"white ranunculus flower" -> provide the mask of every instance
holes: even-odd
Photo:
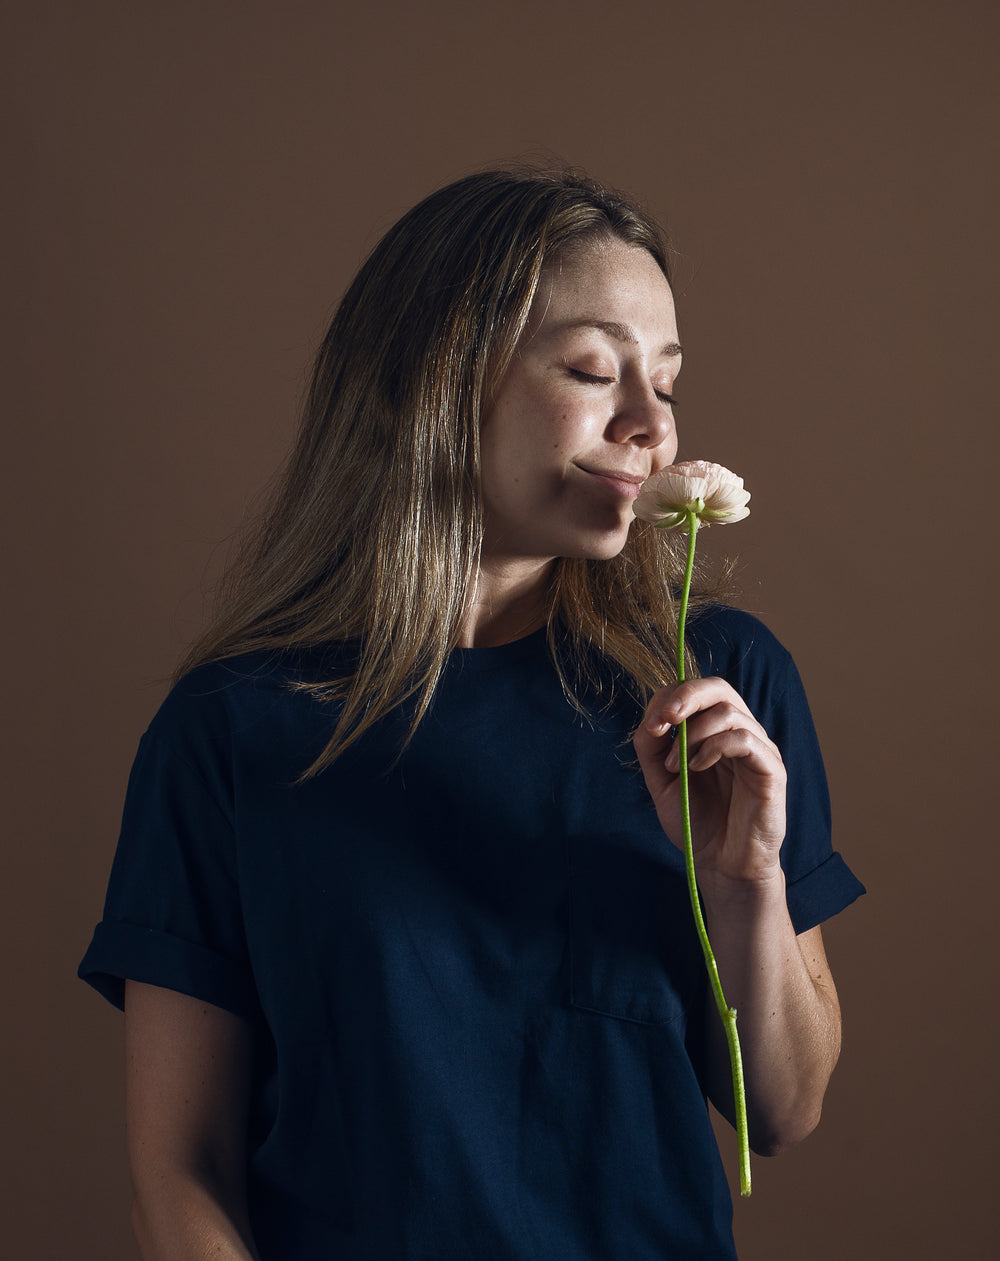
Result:
[[[676,644],[676,677],[679,684],[685,680],[685,629],[699,526],[715,523],[731,523],[747,517],[750,494],[744,489],[742,479],[721,465],[704,461],[687,461],[664,468],[644,482],[633,506],[635,516],[663,529],[688,525],[687,560],[679,604]],[[719,1017],[723,1024],[729,1049],[738,1140],[741,1195],[748,1196],[751,1190],[749,1135],[744,1077],[735,1011],[726,1000],[698,896],[689,805],[689,769],[687,757],[687,722],[683,719],[677,729],[685,865],[692,911]]]
[[[694,512],[702,525],[734,523],[748,516],[750,493],[744,489],[742,478],[718,464],[705,461],[687,461],[665,468],[647,479],[633,505],[633,511],[636,517],[653,523],[660,528],[671,528],[684,523],[689,513]]]

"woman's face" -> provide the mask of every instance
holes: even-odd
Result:
[[[609,559],[622,550],[633,518],[631,507],[642,480],[673,461],[677,444],[670,397],[681,359],[672,294],[666,279],[651,254],[638,247],[610,240],[589,245],[546,270],[539,285],[528,326],[484,420],[481,438],[482,483],[486,518],[484,559],[496,562],[549,559],[558,556]]]

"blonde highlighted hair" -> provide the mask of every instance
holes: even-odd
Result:
[[[468,176],[430,195],[401,219],[376,246],[345,295],[319,351],[296,445],[267,510],[224,580],[219,616],[181,664],[179,675],[204,662],[254,651],[348,641],[357,648],[350,677],[316,681],[315,691],[338,702],[339,720],[327,748],[305,774],[317,773],[402,700],[414,697],[411,734],[426,712],[447,659],[455,647],[478,568],[484,528],[479,473],[479,436],[483,415],[525,329],[542,270],[581,245],[600,240],[620,240],[648,250],[669,280],[667,248],[655,223],[625,197],[575,173],[502,170]],[[548,620],[550,646],[568,694],[577,698],[596,659],[609,662],[640,703],[674,674],[675,602],[683,564],[677,544],[637,521],[621,554],[612,560],[557,559],[554,570]]]

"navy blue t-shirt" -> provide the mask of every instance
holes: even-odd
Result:
[[[80,974],[118,1006],[127,978],[178,990],[246,1017],[256,1035],[248,1174],[251,1221],[264,1261],[464,1261],[473,1256],[498,1261],[643,1261],[734,1257],[730,1199],[704,1096],[702,1022],[707,985],[687,899],[682,853],[662,834],[627,737],[639,716],[623,703],[583,716],[566,700],[541,632],[507,646],[455,652],[429,714],[398,761],[408,715],[395,712],[316,778],[295,784],[330,737],[337,711],[289,683],[330,676],[325,650],[243,657],[198,668],[172,691],[142,739],[130,783],[104,914]],[[789,775],[788,834],[782,851],[792,920],[800,933],[842,909],[863,890],[830,845],[829,806],[820,753],[799,678],[789,655],[760,623],[744,614],[718,608],[695,619],[689,632],[702,672],[729,678],[781,749]]]

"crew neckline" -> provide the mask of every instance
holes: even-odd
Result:
[[[454,649],[448,663],[462,669],[489,669],[504,666],[537,655],[540,649],[546,649],[547,629],[543,626],[525,636],[504,644],[486,647],[460,648]]]

